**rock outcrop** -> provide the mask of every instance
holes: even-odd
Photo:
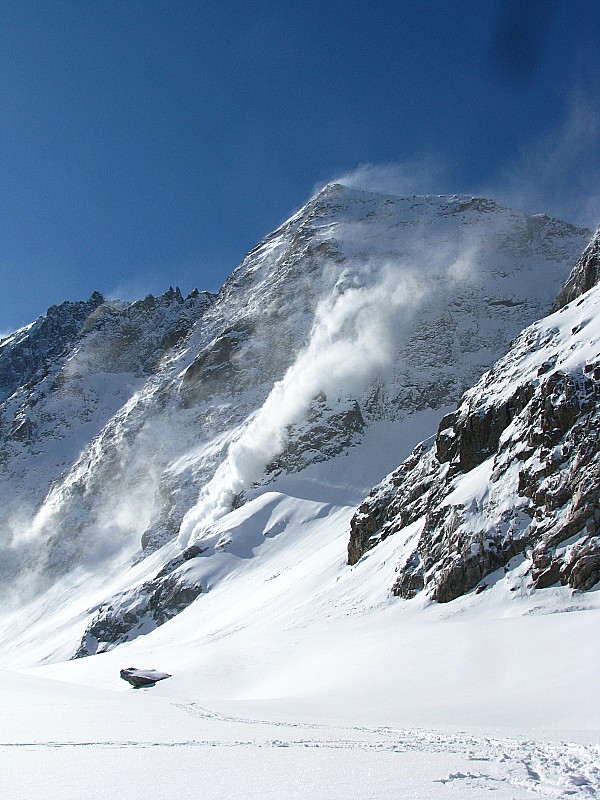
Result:
[[[39,317],[34,323],[16,332],[0,342],[0,404],[21,386],[34,384],[43,378],[57,359],[69,351],[90,317],[105,301],[100,293],[94,292],[87,301],[67,302],[49,308],[44,316]]]
[[[120,670],[120,677],[127,682],[136,688],[147,686],[152,686],[157,682],[172,677],[169,673],[162,672],[154,669],[140,669],[133,667],[129,667]]]
[[[182,611],[202,593],[202,586],[195,581],[186,580],[186,563],[201,554],[201,548],[191,547],[169,562],[150,580],[133,589],[114,596],[111,601],[99,607],[94,618],[87,628],[73,657],[77,658],[102,652],[122,642],[134,639],[158,627]]]
[[[558,583],[579,590],[588,590],[600,580],[600,288],[597,274],[594,288],[585,291],[585,281],[569,303],[552,315],[522,332],[509,351],[463,398],[457,410],[443,418],[434,443],[423,444],[364,501],[352,520],[347,561],[352,564],[392,533],[401,540],[411,524],[420,524],[416,545],[403,554],[392,593],[407,599],[424,589],[437,602],[448,602],[479,586],[491,572],[505,567],[517,556],[522,555],[527,567],[522,573],[526,589],[543,589]],[[567,284],[574,288],[577,276],[587,271],[594,250],[588,246]]]
[[[579,297],[597,284],[600,280],[600,227],[599,227],[559,295],[554,308],[558,310]]]

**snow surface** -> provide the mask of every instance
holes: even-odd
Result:
[[[576,596],[559,587],[529,596],[510,593],[511,574],[496,576],[486,594],[466,596],[446,606],[390,598],[386,590],[393,580],[398,543],[392,536],[351,569],[343,563],[352,506],[332,506],[292,495],[292,476],[286,476],[286,494],[273,487],[220,521],[213,535],[228,543],[210,557],[191,560],[208,591],[178,616],[152,632],[102,655],[0,674],[2,771],[0,797],[83,798],[306,798],[481,798],[494,789],[496,798],[593,797],[600,793],[600,682],[599,591]],[[128,666],[163,670],[174,676],[149,689],[132,689],[119,678],[119,669]],[[36,622],[30,627],[31,661],[36,658]]]
[[[116,693],[106,689],[83,687],[10,673],[1,673],[5,719],[14,732],[11,741],[0,744],[3,762],[0,778],[1,795],[19,800],[60,796],[66,800],[172,798],[320,798],[327,800],[350,798],[482,798],[494,789],[496,799],[543,797],[593,797],[598,790],[597,746],[494,733],[448,732],[361,724],[352,719],[346,725],[317,719],[310,721],[217,713],[192,701],[165,694],[168,682],[149,688]],[[35,730],[21,722],[31,716],[38,718]]]

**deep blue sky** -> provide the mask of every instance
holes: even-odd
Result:
[[[0,332],[22,325],[61,300],[87,298],[94,290],[131,299],[179,285],[185,294],[195,288],[215,290],[256,241],[304,203],[317,185],[361,167],[359,182],[402,192],[483,192],[535,212],[547,211],[584,225],[600,223],[600,193],[598,32],[600,28],[600,4],[595,0],[395,0],[304,0],[300,3],[154,0],[0,0]]]

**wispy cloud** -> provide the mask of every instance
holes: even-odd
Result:
[[[367,163],[315,186],[315,192],[328,183],[338,182],[350,187],[398,195],[460,193],[491,198],[510,207],[532,213],[548,213],[572,223],[594,229],[600,221],[600,101],[580,89],[574,89],[565,102],[563,117],[539,137],[523,142],[515,156],[501,165],[494,176],[484,184],[453,177],[461,172],[461,164],[446,164],[441,155],[420,155],[402,162],[377,164]]]
[[[481,187],[476,193],[492,197],[509,206],[522,209],[530,213],[549,213],[573,223],[593,228],[600,222],[600,109],[597,99],[588,97],[582,91],[574,91],[567,102],[564,116],[554,128],[544,133],[541,137],[522,146],[519,155],[501,169],[496,179],[486,186]]]
[[[369,163],[360,164],[356,169],[334,177],[326,183],[337,182],[349,187],[397,195],[430,194],[442,194],[442,184],[446,182],[447,171],[440,158],[430,154],[423,154],[402,162],[377,164]],[[322,188],[324,184],[320,184],[316,189]]]

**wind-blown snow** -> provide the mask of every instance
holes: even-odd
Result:
[[[415,313],[424,291],[407,268],[400,265],[383,264],[373,276],[363,264],[361,270],[345,271],[330,296],[320,300],[315,313],[315,320],[307,347],[300,353],[283,378],[275,384],[266,400],[239,437],[230,445],[226,458],[202,493],[197,505],[188,512],[182,524],[179,536],[180,545],[184,547],[201,537],[205,528],[230,510],[235,496],[260,479],[270,461],[282,452],[289,427],[302,421],[315,397],[321,394],[335,398],[359,395],[374,377],[381,376],[392,364],[399,336],[409,318]]]

